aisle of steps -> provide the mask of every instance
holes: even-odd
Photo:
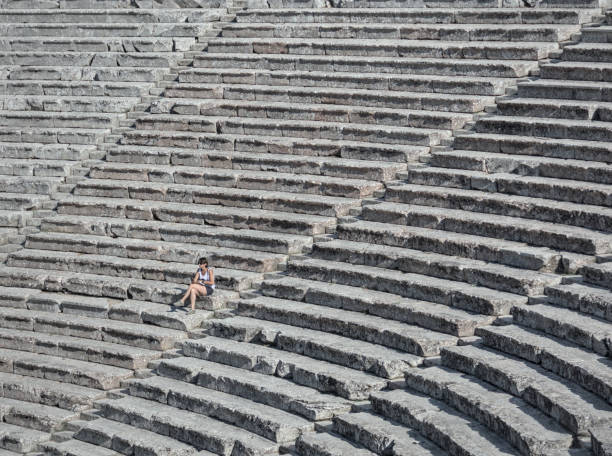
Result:
[[[104,157],[98,148],[103,139],[163,77],[181,68],[185,51],[201,48],[200,39],[215,34],[211,24],[229,18],[218,0],[191,2],[189,8],[182,8],[173,2],[165,2],[161,9],[156,1],[140,2],[138,8],[127,2],[57,1],[7,2],[0,11],[0,158],[0,255],[16,250],[24,239],[23,235],[36,229],[41,219],[52,215],[56,204],[54,198],[58,193],[65,194],[88,172],[88,165]]]

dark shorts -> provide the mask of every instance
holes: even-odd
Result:
[[[214,291],[214,289],[209,285],[204,285],[206,289],[207,295],[208,296],[209,296],[213,295]]]

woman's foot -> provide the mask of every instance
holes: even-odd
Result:
[[[192,308],[186,313],[189,315],[196,313],[195,312],[195,310],[196,309]]]
[[[184,307],[185,305],[185,303],[181,300],[180,300],[176,301],[176,302],[172,304],[172,306],[177,307]]]

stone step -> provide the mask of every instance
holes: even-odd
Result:
[[[568,449],[572,444],[572,435],[563,429],[556,421],[521,401],[481,381],[446,368],[436,367],[406,371],[406,386],[445,403],[461,413],[468,416],[496,433],[524,455],[541,454],[554,454],[559,451]]]
[[[36,406],[44,405],[72,411],[82,411],[91,408],[94,401],[104,397],[104,393],[99,390],[84,387],[73,384],[62,383],[57,381],[23,376],[10,373],[0,372],[0,389],[2,397],[36,404]]]
[[[479,76],[444,76],[409,74],[396,74],[365,72],[361,73],[336,71],[293,71],[277,69],[273,70],[257,69],[192,68],[180,72],[178,76],[178,82],[188,84],[242,84],[276,86],[314,87],[379,90],[434,93],[445,93],[490,96],[504,94],[506,88],[510,86],[511,82],[510,78],[490,78]]]
[[[40,209],[43,205],[43,203],[50,200],[47,196],[39,195],[31,195],[20,193],[0,193],[0,210],[5,211],[19,211]]]
[[[558,275],[527,270],[475,260],[410,249],[352,241],[350,237],[345,235],[343,240],[332,240],[327,242],[315,243],[311,257],[324,260],[337,261],[370,267],[383,268],[424,275],[455,281],[468,283],[474,285],[522,295],[542,295],[546,286],[559,284],[562,279]]]
[[[574,310],[577,310],[585,314],[589,314],[608,321],[612,321],[612,292],[608,290],[594,287],[583,284],[574,283],[572,284],[562,285],[546,288],[545,292],[550,303],[559,306]]]
[[[592,448],[594,453],[600,455],[605,456],[611,454],[612,450],[612,442],[609,435],[608,436],[607,428],[602,426],[602,427],[595,429],[590,430]]]
[[[0,167],[0,174],[4,175],[25,176],[50,177],[63,177],[72,174],[73,168],[77,168],[82,164],[76,161],[52,160],[39,160],[12,158],[7,158],[2,160]]]
[[[305,419],[269,406],[225,393],[164,377],[155,376],[145,379],[136,379],[129,381],[127,385],[132,396],[159,402],[182,410],[186,410],[225,422],[279,443],[293,443],[302,433],[314,430],[314,424]]]
[[[447,347],[442,352],[442,365],[469,374],[493,385],[506,392],[522,399],[557,421],[574,434],[584,436],[592,426],[610,425],[612,408],[603,400],[573,383],[555,375],[537,365],[474,345],[457,347]]]
[[[102,113],[97,113],[93,114],[78,112],[80,113],[63,112],[63,113],[40,111],[2,111],[0,114],[0,126],[7,127],[39,127],[62,128],[107,129],[116,124],[116,116],[112,114]]]
[[[163,52],[133,52],[59,51],[14,51],[0,52],[0,65],[17,65],[26,66],[30,65],[49,66],[88,67],[134,67],[167,69],[177,65],[180,59],[179,53]]]
[[[186,305],[184,308],[171,307],[170,309],[165,305],[144,301],[130,300],[126,300],[118,304],[114,304],[108,313],[108,317],[114,320],[128,321],[133,323],[154,325],[159,327],[182,331],[188,331],[200,329],[202,323],[213,316],[213,312],[197,309],[194,314],[188,314],[188,309]]]
[[[374,220],[379,222],[413,226],[481,236],[486,233],[490,237],[525,243],[530,245],[590,255],[609,253],[612,248],[610,235],[579,227],[503,215],[497,215],[493,219],[490,214],[440,207],[430,207],[415,205],[385,202],[380,204],[365,206],[362,211],[362,216],[367,220]],[[450,195],[458,190],[446,192]]]
[[[571,139],[608,142],[612,140],[612,127],[609,122],[588,120],[550,119],[534,117],[519,117],[491,116],[480,119],[475,126],[475,131],[479,133],[508,134],[514,134],[526,136],[532,136],[556,139]]]
[[[121,102],[123,97],[134,98],[148,95],[149,84],[138,82],[79,81],[76,74],[71,73],[66,69],[70,76],[74,76],[76,80],[72,80],[22,79],[0,81],[0,93],[6,96],[18,95],[25,99],[37,100],[41,98],[48,102],[52,100],[43,97],[78,97],[84,101],[89,101],[88,97],[96,97],[101,100],[111,97],[113,101]],[[7,76],[14,77],[16,73],[10,72]],[[41,68],[41,76],[45,75],[45,70]]]
[[[237,229],[255,229],[267,232],[279,232],[289,234],[309,235],[324,234],[327,228],[335,226],[335,218],[258,209],[213,206],[215,205],[154,202],[115,198],[77,197],[64,198],[58,202],[58,215],[88,215],[95,213],[105,217],[121,218],[133,220],[158,220],[170,223],[182,223],[214,226]]]
[[[268,297],[259,297],[254,299],[240,300],[237,304],[237,313],[242,316],[285,324],[339,335],[389,347],[420,356],[437,356],[441,347],[456,344],[458,340],[452,336],[443,334],[401,322],[375,316],[366,316],[359,312],[350,311],[288,300]],[[231,325],[231,320],[212,321],[212,324],[223,328],[226,323]],[[216,335],[221,335],[222,331],[217,331]]]
[[[21,52],[39,48],[45,52],[126,52],[137,53],[141,52],[170,53],[174,51],[186,51],[196,42],[195,38],[180,38],[176,39],[161,37],[122,37],[118,36],[108,37],[41,37],[1,36],[0,44],[5,52]]]
[[[50,335],[67,336],[72,338],[96,340],[102,346],[106,343],[111,344],[107,349],[113,348],[116,343],[127,347],[123,350],[129,351],[129,347],[140,348],[132,352],[141,356],[155,356],[151,351],[162,351],[172,349],[178,342],[186,337],[185,332],[166,328],[155,327],[145,324],[137,324],[127,321],[118,321],[113,319],[85,317],[79,315],[1,307],[0,312],[6,320],[0,323],[5,328],[29,332],[42,333],[42,335]],[[68,343],[68,339],[63,342],[61,338],[57,338],[57,342]],[[115,351],[122,347],[115,347]],[[28,335],[32,338],[37,335]],[[9,334],[8,330],[4,333]]]
[[[148,240],[176,244],[199,244],[216,247],[209,255],[225,249],[243,249],[251,251],[256,251],[260,254],[267,252],[284,255],[304,253],[310,250],[312,245],[312,237],[280,233],[275,233],[273,240],[268,232],[246,229],[238,229],[210,226],[206,227],[205,236],[202,236],[202,229],[201,225],[150,220],[139,220],[104,217],[60,215],[43,220],[41,230],[52,235],[60,233],[76,238],[80,235],[101,236],[100,243],[110,242],[108,238],[128,238],[132,240]]]
[[[517,84],[518,91],[517,94],[519,97],[573,100],[608,102],[612,101],[612,84],[609,82],[597,81],[593,81],[550,79],[541,79],[533,81],[521,82]],[[571,79],[577,79],[579,74],[571,76]]]
[[[161,375],[196,384],[202,387],[238,396],[288,412],[296,414],[312,421],[328,420],[338,414],[347,413],[351,408],[350,402],[333,395],[321,393],[315,389],[295,384],[289,380],[257,372],[193,358],[182,357],[162,360],[157,369]]]
[[[146,259],[196,264],[199,258],[206,257],[212,266],[223,268],[228,268],[256,272],[273,272],[277,270],[280,264],[286,262],[287,256],[251,250],[243,250],[213,246],[172,242],[167,242],[156,240],[127,239],[122,237],[107,237],[77,234],[51,233],[43,233],[32,234],[27,238],[25,247],[29,249],[48,250],[105,255],[134,259]],[[207,234],[201,241],[206,242]]]
[[[462,169],[488,173],[510,173],[525,176],[537,176],[556,179],[566,179],[603,184],[612,184],[612,165],[595,161],[566,159],[525,155],[511,155],[499,153],[457,150],[439,152],[432,152],[431,165],[435,167]]]
[[[295,9],[288,7],[280,9],[250,9],[238,12],[236,16],[237,22],[258,23],[314,22],[319,23],[332,22],[337,23],[366,22],[412,24],[422,23],[445,24],[455,23],[460,24],[578,24],[589,21],[593,16],[602,14],[600,8],[588,9],[556,7],[534,8],[492,8],[488,5],[458,5],[454,2],[447,7],[440,7],[440,1],[434,5],[423,5],[428,7],[407,8],[387,7],[379,4],[377,8],[366,9],[362,7],[334,8],[303,8]]]
[[[20,454],[28,453],[36,450],[39,444],[49,440],[51,436],[48,433],[13,425],[8,423],[0,422],[0,449],[18,452]]]
[[[51,59],[40,62],[35,55],[31,57],[30,65],[24,66],[17,64],[0,65],[14,83],[31,80],[59,82],[71,81],[76,84],[85,83],[95,88],[95,83],[137,83],[147,90],[152,86],[148,84],[161,80],[164,75],[168,74],[168,68],[164,66],[156,67],[144,67],[137,65],[122,65],[118,67],[100,59],[91,61],[91,65],[72,66],[72,62],[62,65],[59,61],[54,63]],[[44,60],[47,56],[43,54],[39,57]]]
[[[205,416],[198,413],[178,409],[174,407],[135,397],[123,397],[116,399],[99,400],[96,404],[104,418],[126,424],[164,436],[169,437],[197,448],[228,456],[232,453],[241,454],[263,455],[276,453],[278,447],[274,442],[239,428]]]
[[[332,307],[366,314],[397,321],[460,337],[467,337],[472,336],[476,327],[492,323],[496,319],[493,317],[478,315],[444,305],[430,302],[403,298],[397,295],[337,284],[300,279],[292,277],[282,277],[275,279],[265,280],[259,288],[265,296],[300,301],[315,305]]]
[[[334,139],[325,139],[263,136],[257,135],[181,132],[171,132],[160,130],[128,130],[122,134],[120,145],[131,145],[155,147],[170,147],[243,152],[276,153],[280,152],[292,155],[302,155],[316,157],[340,157],[344,159],[365,160],[378,160],[388,163],[404,162],[416,160],[428,151],[428,147],[402,144],[381,144],[370,142]]]
[[[418,456],[441,456],[445,454],[441,449],[412,429],[391,421],[369,412],[360,412],[343,415],[333,417],[333,428],[335,432],[354,442],[361,444],[376,454],[402,454]]]
[[[189,166],[140,164],[116,163],[99,163],[90,167],[89,177],[96,179],[106,179],[169,183],[208,186],[303,193],[352,198],[361,198],[369,196],[376,191],[384,189],[382,183],[361,179],[351,179],[312,175],[299,175],[289,172],[284,173],[252,170],[226,170]]]
[[[565,159],[596,161],[607,163],[612,163],[612,149],[608,142],[598,141],[543,138],[537,138],[529,136],[517,136],[513,135],[477,133],[458,136],[454,139],[454,149],[499,153],[510,155],[529,155]]]
[[[571,80],[579,81],[612,82],[612,63],[592,61],[587,62],[571,61],[561,61],[552,63],[543,63],[540,68],[542,78],[548,79]]]
[[[400,145],[406,144],[420,146],[429,146],[438,144],[442,138],[449,138],[451,131],[411,127],[401,127],[382,125],[355,124],[329,121],[318,121],[282,120],[276,119],[272,122],[266,119],[243,117],[216,117],[151,114],[136,121],[136,128],[143,130],[171,130],[190,132],[216,133],[236,135],[249,135],[283,137],[339,140],[367,142],[383,144]]]
[[[214,205],[219,205],[230,208],[243,208],[247,207],[253,210],[277,211],[328,217],[336,217],[348,215],[350,210],[360,208],[361,200],[354,198],[348,198],[332,196],[269,190],[233,188],[195,184],[177,184],[158,182],[144,182],[106,179],[89,179],[79,182],[74,190],[73,194],[81,197],[110,198],[114,199],[125,198],[131,198],[136,205],[140,199],[151,204],[158,201],[165,203],[179,202],[183,204]]]
[[[551,178],[539,176],[518,176],[508,173],[490,173],[486,172],[429,167],[410,169],[408,179],[411,184],[481,191],[488,193],[520,196],[539,199],[576,203],[580,205],[604,206],[606,211],[607,207],[612,207],[612,191],[609,185],[586,182],[561,178]]]
[[[307,433],[303,435],[296,441],[295,448],[296,455],[301,456],[340,456],[344,455],[359,456],[374,456],[376,453],[371,452],[362,447],[330,433],[322,432],[324,433]]]
[[[136,97],[94,96],[81,95],[74,96],[52,95],[38,95],[4,94],[0,96],[0,107],[5,111],[11,111],[30,112],[32,116],[42,115],[42,113],[61,113],[62,122],[67,122],[69,118],[64,118],[64,116],[76,115],[76,113],[110,113],[114,114],[128,112],[140,99]],[[98,118],[88,117],[94,125],[94,121],[99,123]]]
[[[332,43],[328,39],[306,38],[211,38],[208,43],[208,51],[212,54],[255,53],[260,54],[331,55],[367,55],[383,57],[434,58],[476,59],[535,60],[546,58],[549,52],[559,49],[557,43],[541,42],[534,43],[512,42],[482,42],[460,41],[420,40],[387,40],[383,39],[369,40],[334,39]]]
[[[586,266],[582,271],[585,281],[591,284],[612,290],[612,263],[608,262],[609,263],[594,264]]]
[[[512,446],[495,433],[476,421],[462,414],[456,412],[442,402],[420,394],[411,390],[397,390],[375,393],[371,396],[372,405],[375,412],[393,420],[408,426],[429,439],[452,455],[467,454],[508,455],[516,455],[520,454]]]
[[[109,338],[112,342],[97,340],[92,348],[91,337],[84,337],[82,333],[74,337],[69,334],[78,332],[73,328],[77,325],[74,322],[68,330],[54,326],[66,322],[61,320],[48,322],[48,319],[35,319],[34,324],[34,331],[25,329],[25,316],[1,309],[1,315],[8,320],[0,331],[0,347],[9,349],[64,357],[65,358],[135,370],[146,368],[150,361],[157,359],[161,356],[158,352],[151,350],[125,345],[116,338]],[[12,325],[5,329],[10,321]],[[9,329],[17,326],[21,329]],[[136,339],[139,335],[133,334]],[[137,332],[138,328],[133,329]]]
[[[4,176],[0,175],[0,191],[13,194],[14,193],[33,195],[48,195],[54,193],[64,181],[64,177],[52,176]]]
[[[496,327],[481,327],[476,330],[476,334],[481,337],[485,345],[519,357],[531,362],[541,365],[544,369],[561,376],[596,394],[609,403],[612,403],[612,362],[604,357],[581,348],[573,344],[549,337],[536,332],[513,325]]]
[[[373,181],[386,181],[395,180],[397,173],[406,170],[406,164],[393,163],[370,160],[354,160],[335,157],[291,155],[280,150],[276,153],[272,152],[262,153],[243,151],[192,150],[188,149],[139,146],[117,146],[117,148],[108,150],[106,156],[106,160],[109,165],[119,163],[123,166],[127,163],[156,165],[164,165],[201,167],[227,169],[261,171],[273,171],[277,173],[290,173],[295,176],[303,174],[325,176],[344,179],[365,179]]]
[[[60,145],[46,144],[1,142],[0,145],[0,157],[3,159],[17,159],[22,160],[26,159],[35,160],[68,160],[79,161],[88,159],[96,150],[95,146],[83,145]]]
[[[84,442],[72,439],[62,442],[55,442],[51,441],[42,443],[40,447],[51,456],[80,456],[84,455],[93,456],[119,456],[122,454],[115,451]]]
[[[346,23],[330,21],[329,23],[322,22],[312,23],[292,23],[283,25],[255,23],[233,23],[223,28],[222,36],[229,38],[292,38],[361,39],[391,39],[457,41],[509,41],[552,42],[567,41],[573,33],[577,33],[581,29],[574,25],[493,24],[412,24],[401,25],[386,23]]]
[[[0,226],[5,227],[11,227],[20,228],[25,227],[27,223],[31,218],[31,214],[24,212],[17,212],[13,210],[0,210]]]
[[[305,357],[319,360],[357,370],[368,372],[377,376],[391,379],[401,377],[404,371],[421,364],[422,359],[417,356],[353,338],[341,336],[325,332],[244,317],[234,317],[226,320],[211,322],[212,328],[225,336],[230,336],[235,339],[264,343],[280,350],[296,353]],[[228,358],[224,358],[233,343],[225,339],[219,339],[209,336],[205,340],[185,341],[181,344],[183,352],[190,356],[208,359],[212,361],[227,363]],[[245,357],[238,357],[236,367],[241,367]],[[262,370],[256,366],[258,361],[253,363],[252,368]],[[282,353],[275,351],[277,357],[283,357]],[[210,346],[216,350],[209,350]],[[303,372],[299,370],[293,374]],[[282,373],[283,369],[277,372]]]
[[[338,239],[349,240],[416,250],[500,264],[518,268],[547,272],[554,272],[558,270],[562,260],[560,252],[540,247],[532,247],[527,244],[482,236],[457,233],[413,226],[406,226],[362,220],[351,223],[342,223],[338,225],[336,235]],[[58,221],[56,216],[53,220]]]
[[[612,358],[612,328],[608,322],[592,316],[583,315],[570,309],[562,309],[557,306],[544,304],[538,304],[525,307],[515,307],[512,311],[514,322],[521,326],[539,331],[584,347],[598,354]]]
[[[409,74],[414,75],[458,76],[470,76],[500,78],[524,77],[528,75],[530,71],[537,68],[537,63],[530,60],[500,60],[469,58],[462,59],[444,58],[429,58],[366,56],[344,55],[305,55],[269,54],[258,53],[257,55],[241,54],[217,54],[211,53],[195,56],[193,64],[194,68],[241,69],[257,69],[264,70],[337,72]]]
[[[39,269],[48,267],[56,270],[76,273],[99,274],[110,277],[164,281],[182,287],[186,287],[194,276],[196,267],[193,263],[174,262],[142,259],[122,258],[111,255],[89,254],[62,251],[25,249],[18,252],[14,252],[7,261],[7,266],[21,268]],[[215,282],[222,289],[239,291],[248,289],[263,278],[261,273],[222,268],[215,268]]]
[[[590,62],[612,62],[612,45],[607,43],[592,43],[587,42],[570,45],[564,48],[561,57],[562,60],[567,61]]]
[[[3,366],[3,372],[11,373],[28,377],[43,378],[49,380],[78,385],[90,388],[105,390],[115,389],[119,387],[120,382],[132,376],[133,372],[127,369],[46,355],[6,349],[0,349],[0,361]]]
[[[287,272],[294,277],[312,280],[322,280],[350,286],[358,286],[373,290],[393,293],[404,297],[428,301],[478,313],[489,315],[507,315],[513,305],[519,305],[526,302],[526,297],[475,286],[463,283],[416,274],[371,267],[366,267],[339,262],[326,261],[314,259],[294,259],[289,261]]]
[[[551,118],[585,120],[604,121],[608,121],[612,120],[612,103],[600,101],[592,101],[578,100],[580,101],[554,99],[548,100],[537,98],[520,97],[506,100],[501,100],[497,102],[497,113],[501,115],[508,116],[538,117]]]
[[[3,422],[14,425],[50,433],[58,430],[68,421],[78,418],[80,412],[69,411],[46,405],[37,404],[3,397],[0,400],[0,413]]]
[[[168,9],[154,8],[118,8],[114,5],[110,8],[99,8],[89,9],[85,8],[59,9],[50,8],[34,9],[30,8],[14,9],[5,9],[0,12],[0,23],[14,24],[19,23],[44,23],[48,24],[73,23],[111,24],[126,23],[170,23],[197,22],[204,23],[209,22],[212,17],[219,16],[220,12],[208,9],[192,8],[172,8]]]
[[[165,37],[170,38],[194,38],[200,35],[204,35],[211,27],[209,23],[183,23],[179,22],[153,23],[93,23],[89,22],[51,23],[44,23],[28,22],[24,23],[0,23],[0,34],[4,37],[23,37],[27,38],[40,37],[54,38],[59,37],[82,38],[96,38],[105,37],[117,39],[121,37],[129,38],[133,37],[142,38],[154,37],[159,38]],[[547,30],[542,38],[549,36],[560,36],[567,27],[562,27],[558,29]],[[132,14],[138,14],[139,8],[131,9]],[[543,38],[537,41],[544,41]]]
[[[56,291],[61,290],[66,292],[84,295],[120,299],[133,299],[165,304],[175,303],[185,292],[185,288],[172,283],[162,282],[155,280],[142,280],[54,270],[50,271],[39,269],[16,268],[5,266],[0,269],[0,286],[9,287],[35,288],[46,291]],[[196,304],[198,308],[210,310],[225,308],[227,302],[237,298],[239,293],[218,288],[213,296],[200,297]]]
[[[46,127],[24,128],[20,124],[15,126],[0,126],[0,140],[5,140],[12,143],[18,142],[25,143],[42,143],[46,145],[59,144],[65,144],[69,147],[76,145],[94,145],[102,142],[106,134],[110,133],[110,129],[94,129],[78,127],[73,128],[63,127]]]
[[[334,394],[349,400],[366,400],[371,392],[380,390],[388,386],[386,381],[370,374],[306,356],[257,344],[244,343],[256,339],[263,329],[257,326],[257,321],[238,317],[234,327],[232,318],[211,321],[212,327],[210,332],[215,336],[183,344],[183,352],[188,356],[289,380],[296,384],[315,389],[323,393]],[[239,342],[227,338],[228,336],[234,339],[240,339],[244,342]]]

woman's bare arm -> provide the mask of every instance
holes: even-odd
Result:
[[[205,282],[205,284],[210,285],[214,285],[214,274],[213,270],[209,268],[208,270],[209,274],[209,281]]]
[[[198,283],[198,281],[199,269],[195,274],[192,280],[192,284]]]

